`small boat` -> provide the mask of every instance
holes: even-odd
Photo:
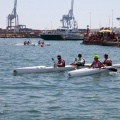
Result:
[[[73,29],[67,28],[60,28],[62,29],[58,29],[50,33],[45,33],[41,34],[41,38],[44,40],[84,40],[84,37],[81,33],[80,35],[80,30],[76,28],[71,28]]]
[[[68,72],[68,76],[73,77],[82,76],[86,76],[94,74],[96,74],[104,72],[108,70],[112,71],[117,72],[117,69],[115,69],[120,67],[120,64],[115,64],[112,66],[108,66],[105,68],[86,68],[74,70]]]
[[[71,77],[84,76],[90,75],[103,72],[107,70],[106,69],[102,69],[96,68],[95,69],[91,68],[82,68],[84,69],[79,69],[68,72],[68,75]]]
[[[34,45],[36,44],[32,43],[28,45],[27,44],[25,45],[22,43],[17,43],[14,45],[21,46],[36,46]]]
[[[52,72],[60,71],[73,70],[75,69],[75,67],[71,65],[67,65],[64,67],[57,67],[49,66],[51,67],[45,66],[39,66],[27,67],[17,68],[13,70],[13,73],[16,74],[20,74],[33,73],[39,73]]]
[[[108,41],[104,41],[106,42],[102,42],[101,45],[106,46],[117,46],[117,40],[116,42]]]
[[[75,66],[73,65],[67,65],[64,67],[58,67],[48,66],[50,67],[46,66],[37,66],[27,67],[17,68],[13,70],[13,74],[21,74],[34,73],[41,73],[52,72],[65,71],[70,70],[74,70],[75,68]],[[87,67],[89,64],[84,65],[86,66],[81,66],[81,68]]]
[[[45,46],[43,45],[47,46],[50,46],[50,44],[46,43],[43,41],[39,40],[37,44],[35,45]]]

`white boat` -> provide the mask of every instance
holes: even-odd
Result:
[[[36,46],[43,46],[41,45],[46,46],[50,46],[50,44],[49,43],[39,44],[37,42]]]
[[[25,45],[22,43],[17,43],[14,45],[21,46],[36,46],[34,45],[36,44],[32,43],[28,45],[27,44]]]
[[[80,32],[81,32],[79,28],[78,30],[78,25],[76,20],[75,19],[74,15],[73,14],[73,6],[74,0],[71,0],[71,8],[68,13],[67,15],[63,15],[61,20],[60,20],[62,23],[62,27],[56,30],[50,31],[52,32],[48,31],[47,33],[47,31],[42,34],[41,33],[41,38],[45,40],[82,40],[84,39],[84,35],[81,34]]]
[[[41,38],[45,40],[83,40],[84,38],[84,36],[79,33],[81,32],[77,29],[69,29],[63,28],[65,29],[62,28],[60,29],[58,29],[50,33],[45,33],[41,34]]]
[[[55,67],[55,68],[52,66],[49,67],[45,66],[39,66],[27,67],[17,68],[13,70],[13,73],[16,74],[20,74],[33,73],[39,73],[52,72],[60,71],[73,70],[75,69],[75,67],[71,65],[67,65],[64,67]]]
[[[64,67],[58,67],[48,66],[50,67],[46,66],[37,66],[27,67],[17,68],[13,70],[13,73],[16,74],[20,74],[33,73],[39,73],[52,72],[62,71],[73,70],[75,69],[75,66],[73,65],[67,65]],[[85,64],[85,66],[81,66],[81,68],[83,68],[87,67],[89,67],[87,66],[91,64]]]
[[[68,75],[71,77],[84,76],[95,74],[104,72],[108,70],[115,71],[117,71],[117,69],[115,69],[120,67],[120,64],[115,64],[112,66],[108,66],[105,68],[93,68],[95,69],[91,68],[86,68],[74,70],[68,72]]]

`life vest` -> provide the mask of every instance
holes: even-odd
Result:
[[[65,62],[62,58],[61,60],[58,60],[58,64],[61,64],[62,62],[62,66],[57,65],[59,66],[57,67],[65,67]]]
[[[44,47],[44,45],[42,44],[39,46]]]
[[[106,64],[108,66],[112,66],[112,63],[111,59],[108,59],[104,60],[103,64]]]
[[[77,62],[78,64],[81,63],[79,64],[84,65],[85,64],[85,60],[82,58],[80,58],[82,59],[78,58]]]
[[[92,65],[93,68],[101,68],[101,64],[100,61],[94,61]]]

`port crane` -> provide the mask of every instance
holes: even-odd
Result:
[[[78,28],[78,26],[73,14],[73,8],[74,0],[71,0],[71,8],[68,13],[67,15],[63,15],[62,19],[60,20],[62,23],[62,28],[68,28],[69,29]]]
[[[20,29],[26,28],[26,25],[19,25],[19,20],[18,15],[16,11],[17,7],[17,0],[14,0],[14,7],[12,13],[8,15],[7,20],[7,30],[14,30],[14,32],[19,32]],[[14,26],[13,24],[14,22]]]
[[[119,22],[119,28],[120,26],[120,17],[116,18]]]
[[[10,30],[14,27],[15,30],[15,26],[16,28],[19,24],[19,19],[16,11],[17,5],[17,0],[14,0],[14,7],[12,13],[8,15],[7,20],[7,29]],[[15,23],[14,25],[13,27],[13,23]],[[13,22],[13,20],[14,20],[14,21]]]

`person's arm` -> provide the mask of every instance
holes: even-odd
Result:
[[[89,68],[92,68],[93,67],[93,63],[92,63]]]
[[[112,67],[112,60],[110,60],[111,65]]]
[[[101,63],[105,64],[105,59],[104,62]]]
[[[74,63],[78,62],[77,61],[77,58],[76,57]]]
[[[63,65],[63,63],[61,63],[59,64],[58,62],[57,67],[62,67]]]
[[[105,67],[105,66],[101,61],[100,64],[101,67]]]
[[[59,67],[64,67],[65,65],[65,61],[63,59],[60,64],[59,62],[57,65]]]
[[[61,67],[62,63],[57,63],[57,67]]]

